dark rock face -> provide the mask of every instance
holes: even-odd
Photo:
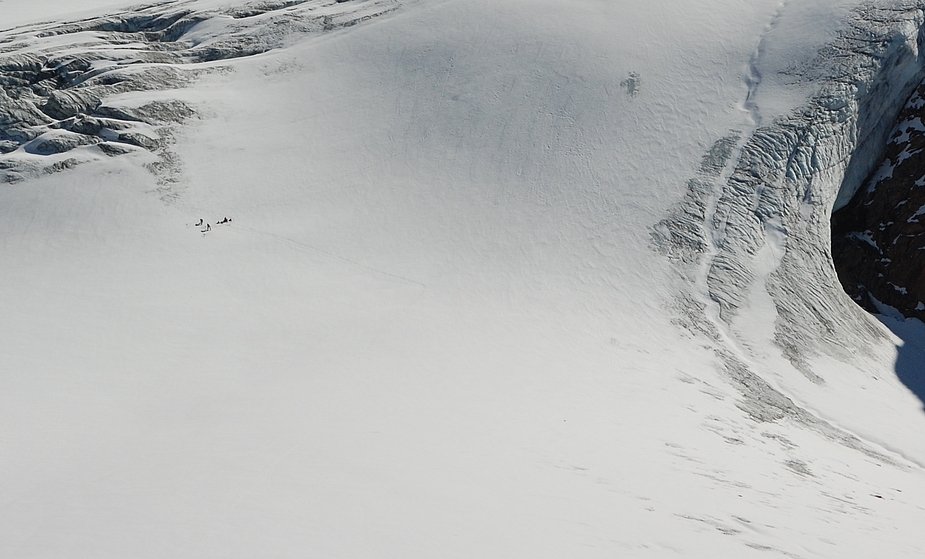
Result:
[[[916,89],[899,115],[885,152],[883,161],[849,203],[832,215],[832,254],[839,278],[846,292],[863,307],[873,312],[878,312],[877,301],[895,308],[907,317],[925,318],[925,82]]]

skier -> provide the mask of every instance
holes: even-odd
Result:
[[[200,218],[199,222],[194,225],[197,226],[202,226],[203,224],[203,220],[204,219]]]

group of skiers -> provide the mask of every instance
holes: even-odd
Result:
[[[199,221],[193,226],[201,227],[205,226],[200,231],[204,233],[211,231],[211,225],[208,223],[204,223],[204,221],[201,217]],[[232,222],[231,218],[226,216],[222,220],[215,222],[218,224],[226,224]]]

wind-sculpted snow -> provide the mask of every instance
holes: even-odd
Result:
[[[70,23],[47,23],[0,31],[0,182],[17,182],[28,176],[58,171],[103,156],[116,156],[141,150],[156,154],[156,160],[148,160],[147,166],[159,175],[162,186],[175,182],[179,159],[170,149],[172,127],[195,115],[198,109],[169,95],[157,100],[125,101],[125,94],[149,91],[167,91],[185,87],[204,73],[223,71],[220,62],[257,54],[292,43],[308,34],[325,32],[353,25],[396,9],[397,0],[346,2],[342,0],[301,0],[254,2],[238,6],[212,9],[195,0],[182,0],[137,7],[124,12]]]

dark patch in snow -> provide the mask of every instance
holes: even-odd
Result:
[[[788,460],[784,462],[785,466],[792,471],[800,475],[810,477],[815,477],[812,473],[808,467],[806,463],[800,460]]]
[[[716,141],[703,158],[698,176],[688,181],[687,190],[683,200],[671,208],[669,216],[654,226],[650,232],[654,248],[661,253],[684,264],[691,265],[698,264],[709,248],[706,230],[704,226],[709,208],[713,201],[716,184],[732,155],[739,138],[737,132]]]
[[[863,453],[869,457],[886,464],[903,467],[891,458],[873,449],[855,436],[842,430],[811,414],[776,389],[755,373],[742,361],[730,353],[722,350],[717,350],[723,372],[744,398],[736,405],[758,423],[771,423],[783,420],[788,420],[809,429],[834,442]]]
[[[630,97],[636,97],[640,91],[641,81],[640,75],[636,72],[630,72],[627,78],[621,81],[620,85]]]

